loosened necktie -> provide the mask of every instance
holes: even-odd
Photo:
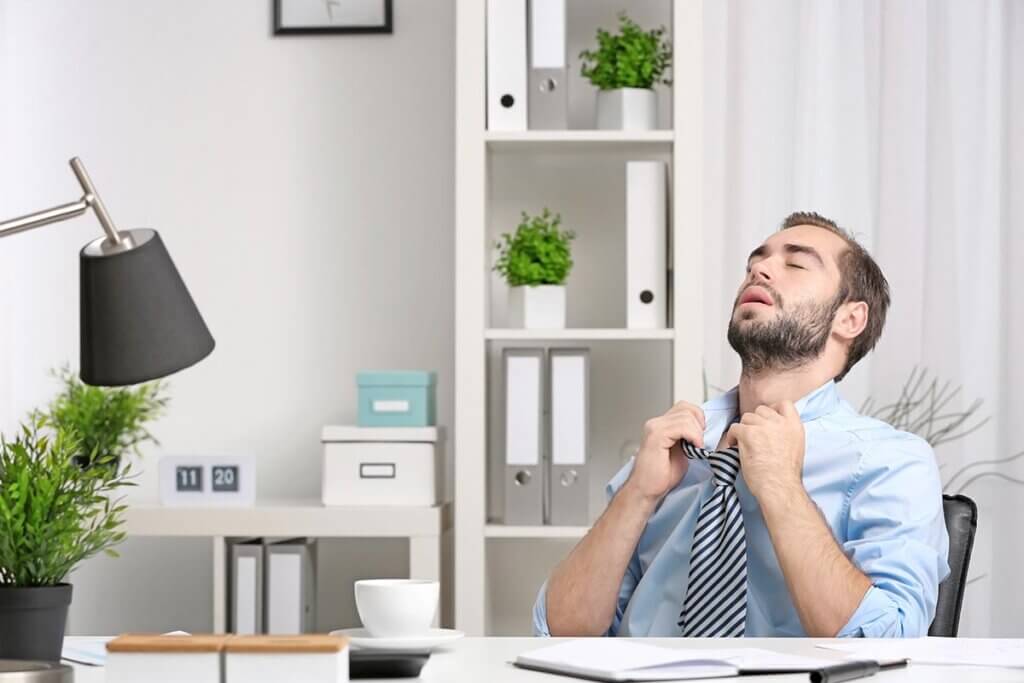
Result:
[[[711,451],[681,441],[680,445],[687,458],[705,460],[712,470],[714,491],[701,507],[691,547],[688,588],[678,623],[683,636],[702,637],[739,637],[745,634],[747,591],[747,566],[745,532],[740,503],[735,484],[741,466],[737,448]]]

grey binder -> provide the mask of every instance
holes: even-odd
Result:
[[[567,348],[549,350],[548,382],[550,389],[550,458],[549,493],[550,525],[580,526],[589,524],[589,482],[587,461],[589,445],[589,350],[585,348],[565,349]]]
[[[274,543],[268,543],[265,547],[265,633],[279,635],[309,633],[315,631],[315,598],[316,592],[315,541],[304,539],[292,539]]]
[[[546,129],[563,130],[568,128],[568,76],[566,52],[566,0],[529,0],[528,14],[529,58],[528,89],[528,128],[533,129]]]
[[[543,411],[544,391],[544,349],[505,349],[503,354],[505,413],[504,427],[505,497],[504,523],[510,525],[539,525],[544,523],[544,492],[545,488],[543,460],[544,427]]]
[[[264,573],[263,566],[264,552],[262,539],[241,539],[229,541],[230,557],[228,604],[228,631],[237,634],[261,634],[264,629],[263,609]]]

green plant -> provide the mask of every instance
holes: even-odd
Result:
[[[62,384],[63,389],[50,405],[45,418],[57,431],[74,432],[80,445],[79,462],[91,462],[96,458],[109,456],[115,465],[129,449],[140,456],[139,445],[146,441],[157,442],[147,429],[146,424],[162,414],[169,400],[166,396],[166,384],[159,381],[142,384],[134,387],[100,387],[84,384],[76,373],[65,367],[52,372]]]
[[[588,78],[593,85],[602,90],[610,90],[622,88],[651,88],[657,83],[672,84],[664,75],[671,66],[671,46],[664,26],[646,32],[622,11],[619,16],[619,34],[612,34],[603,29],[598,29],[597,36],[598,46],[596,51],[586,50],[580,52],[582,76]]]
[[[128,479],[130,466],[121,468],[109,466],[81,468],[74,461],[74,456],[81,451],[76,435],[60,429],[45,433],[46,421],[37,415],[22,426],[20,435],[12,442],[0,436],[0,585],[19,586],[48,586],[60,583],[79,562],[101,552],[117,557],[113,547],[124,539],[125,534],[120,527],[125,506],[111,499],[111,494],[121,487],[132,485]],[[97,464],[109,465],[111,455],[97,457]]]
[[[561,215],[553,215],[546,207],[539,216],[532,217],[523,211],[521,221],[514,234],[504,233],[495,246],[499,251],[499,257],[493,269],[503,275],[510,286],[563,285],[573,265],[569,243],[576,237],[574,232],[560,229]]]

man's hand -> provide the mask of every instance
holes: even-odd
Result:
[[[705,417],[700,407],[684,402],[679,402],[663,415],[649,420],[645,423],[643,441],[635,460],[633,469],[626,483],[647,499],[658,500],[680,482],[688,469],[688,459],[678,444],[681,439],[703,448],[703,434],[706,427]]]
[[[804,428],[794,404],[788,400],[771,406],[759,406],[754,413],[745,413],[740,422],[732,425],[725,437],[723,447],[738,446],[743,477],[753,495],[763,505],[765,496],[789,495],[794,491],[802,491],[802,473],[805,451],[805,435]]]

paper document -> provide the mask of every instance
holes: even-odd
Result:
[[[843,652],[854,657],[881,660],[908,658],[913,662],[924,664],[967,665],[1024,668],[1024,639],[986,639],[926,637],[913,639],[884,639],[851,641],[847,643],[817,645],[821,648]]]
[[[63,644],[61,658],[74,663],[95,666],[103,666],[106,660],[106,643],[110,641],[113,637],[77,637],[75,638],[65,638]]]
[[[661,681],[736,676],[745,671],[771,672],[816,670],[836,663],[834,659],[792,656],[756,648],[708,649],[672,648],[646,644],[624,639],[590,638],[570,641],[524,653],[516,659],[515,664],[523,668],[566,674],[603,681]]]

